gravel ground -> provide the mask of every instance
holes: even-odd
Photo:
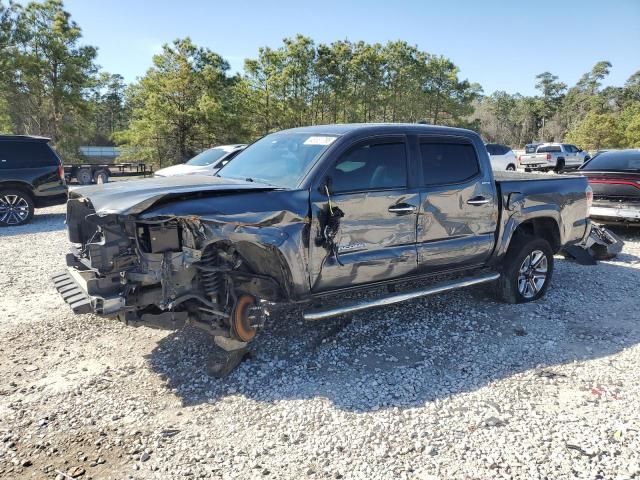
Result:
[[[293,478],[431,479],[544,478],[640,478],[640,318],[638,292],[640,281],[640,233],[621,232],[627,243],[620,258],[590,268],[559,259],[553,284],[545,299],[529,305],[503,305],[492,300],[490,288],[476,288],[355,315],[349,320],[304,323],[296,311],[271,320],[255,342],[252,356],[224,381],[209,378],[204,370],[211,341],[195,329],[173,332],[131,327],[92,316],[74,316],[52,287],[49,276],[63,266],[67,247],[62,206],[40,211],[29,226],[0,230],[0,478]]]

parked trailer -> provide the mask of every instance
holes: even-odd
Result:
[[[68,183],[75,181],[81,185],[98,184],[107,183],[111,177],[136,176],[151,176],[153,172],[147,166],[145,162],[131,162],[127,163],[76,164],[64,165],[65,179]]]

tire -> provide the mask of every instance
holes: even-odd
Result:
[[[563,159],[558,159],[555,167],[554,170],[555,173],[561,173],[565,168],[565,160]]]
[[[508,166],[507,164],[506,171],[516,171],[516,169],[515,165],[511,164],[509,164]]]
[[[76,175],[79,184],[84,185],[88,185],[92,183],[93,179],[92,175],[91,170],[90,168],[81,168],[77,170]]]
[[[101,184],[108,183],[109,181],[109,175],[108,171],[104,170],[99,170],[95,172],[94,177],[94,182],[97,184]]]
[[[31,195],[22,190],[14,189],[0,189],[0,227],[13,226],[18,226],[30,222],[33,217],[35,208]]]
[[[532,302],[540,298],[545,294],[551,280],[554,267],[554,261],[552,249],[547,240],[527,235],[517,235],[512,241],[503,261],[503,266],[498,284],[498,294],[501,300],[511,304]],[[537,268],[531,270],[531,259],[536,262]]]

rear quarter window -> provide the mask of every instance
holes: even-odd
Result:
[[[47,166],[57,166],[59,162],[57,157],[49,146],[44,142],[6,141],[0,141],[0,169],[8,169],[35,168]]]

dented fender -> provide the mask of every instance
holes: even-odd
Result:
[[[255,273],[274,278],[290,299],[300,299],[309,294],[308,251],[308,218],[309,192],[305,190],[275,190],[267,192],[247,192],[240,195],[210,195],[164,202],[148,209],[138,216],[139,221],[154,221],[173,218],[184,225],[183,236],[186,229],[196,244],[188,246],[202,251],[209,245],[221,242],[230,242]]]

